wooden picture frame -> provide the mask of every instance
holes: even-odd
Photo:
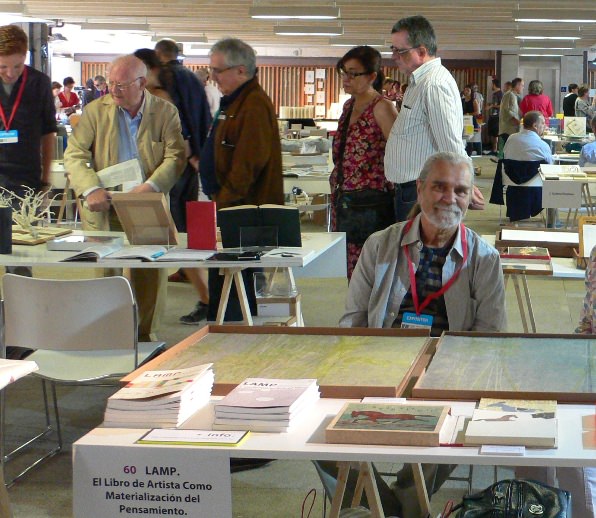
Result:
[[[167,200],[163,193],[157,192],[153,193],[112,193],[112,204],[131,245],[178,245],[178,233],[169,209]]]
[[[592,249],[586,251],[584,244],[584,226],[589,226],[596,227],[596,216],[582,216],[578,218],[579,240],[579,258],[589,258]]]
[[[413,388],[412,395],[417,398],[448,400],[478,400],[485,397],[492,398],[538,400],[546,399],[572,403],[593,403],[596,398],[596,374],[591,367],[596,359],[596,335],[564,334],[486,333],[470,332],[444,332],[437,345],[435,354]]]
[[[325,430],[325,435],[327,443],[403,446],[440,446],[440,433],[450,411],[450,406],[409,403],[402,404],[366,403],[349,402],[345,404]]]
[[[573,258],[579,246],[579,232],[578,235],[578,242],[566,243],[551,241],[546,241],[545,233],[573,233],[573,231],[562,229],[529,229],[518,227],[504,227],[496,232],[495,248],[500,249],[515,246],[535,246],[548,248],[551,257]],[[535,239],[529,241],[525,241],[506,239],[502,238],[502,230],[530,231],[536,235]]]
[[[413,378],[423,370],[429,360],[434,343],[426,330],[338,328],[219,326],[208,326],[203,328],[124,378],[122,382],[128,382],[144,370],[162,370],[203,363],[205,358],[214,364],[215,382],[212,395],[225,395],[245,379],[249,377],[274,378],[317,378],[322,397],[338,398],[387,397],[404,396],[413,384]]]

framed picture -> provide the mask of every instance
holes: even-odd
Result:
[[[441,441],[441,432],[450,410],[449,406],[430,405],[418,404],[346,403],[341,410],[326,429],[326,440],[330,443],[365,444],[407,446],[437,446],[445,441]]]
[[[112,193],[112,203],[125,233],[131,245],[176,245],[178,241],[178,234],[164,194],[155,192],[156,193]]]

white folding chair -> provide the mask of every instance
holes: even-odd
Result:
[[[5,481],[9,486],[43,461],[59,452],[63,446],[55,384],[88,385],[116,385],[120,378],[163,349],[164,342],[137,343],[137,310],[130,284],[125,277],[109,277],[79,280],[57,280],[30,278],[6,273],[2,279],[2,311],[4,334],[1,353],[5,355],[6,347],[22,347],[36,350],[26,358],[35,361],[40,369],[31,375],[41,378],[46,421],[45,429],[10,452],[6,453],[6,414],[4,394],[0,395],[0,460],[5,464],[18,454],[55,430],[51,422],[46,384],[50,385],[57,438],[56,444],[12,479]]]

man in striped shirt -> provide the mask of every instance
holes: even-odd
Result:
[[[441,63],[441,59],[436,56],[437,45],[434,29],[428,20],[420,15],[400,19],[392,29],[392,46],[393,59],[401,72],[409,75],[409,84],[403,99],[402,108],[391,130],[385,152],[385,177],[395,184],[395,201],[396,221],[404,221],[416,201],[416,183],[425,160],[434,153],[450,151],[466,156],[462,137],[463,133],[463,120],[459,90],[453,76]],[[482,195],[475,190],[472,205],[482,199]]]

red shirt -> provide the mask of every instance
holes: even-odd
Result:
[[[543,94],[535,95],[537,94],[528,94],[523,99],[519,105],[519,108],[522,115],[530,111],[538,111],[542,113],[545,119],[553,116],[553,109],[551,101],[547,95]]]
[[[70,93],[70,98],[71,99],[67,100],[63,92],[60,92],[58,96],[63,109],[64,108],[66,108],[76,106],[80,104],[80,100],[77,94],[74,91]]]

